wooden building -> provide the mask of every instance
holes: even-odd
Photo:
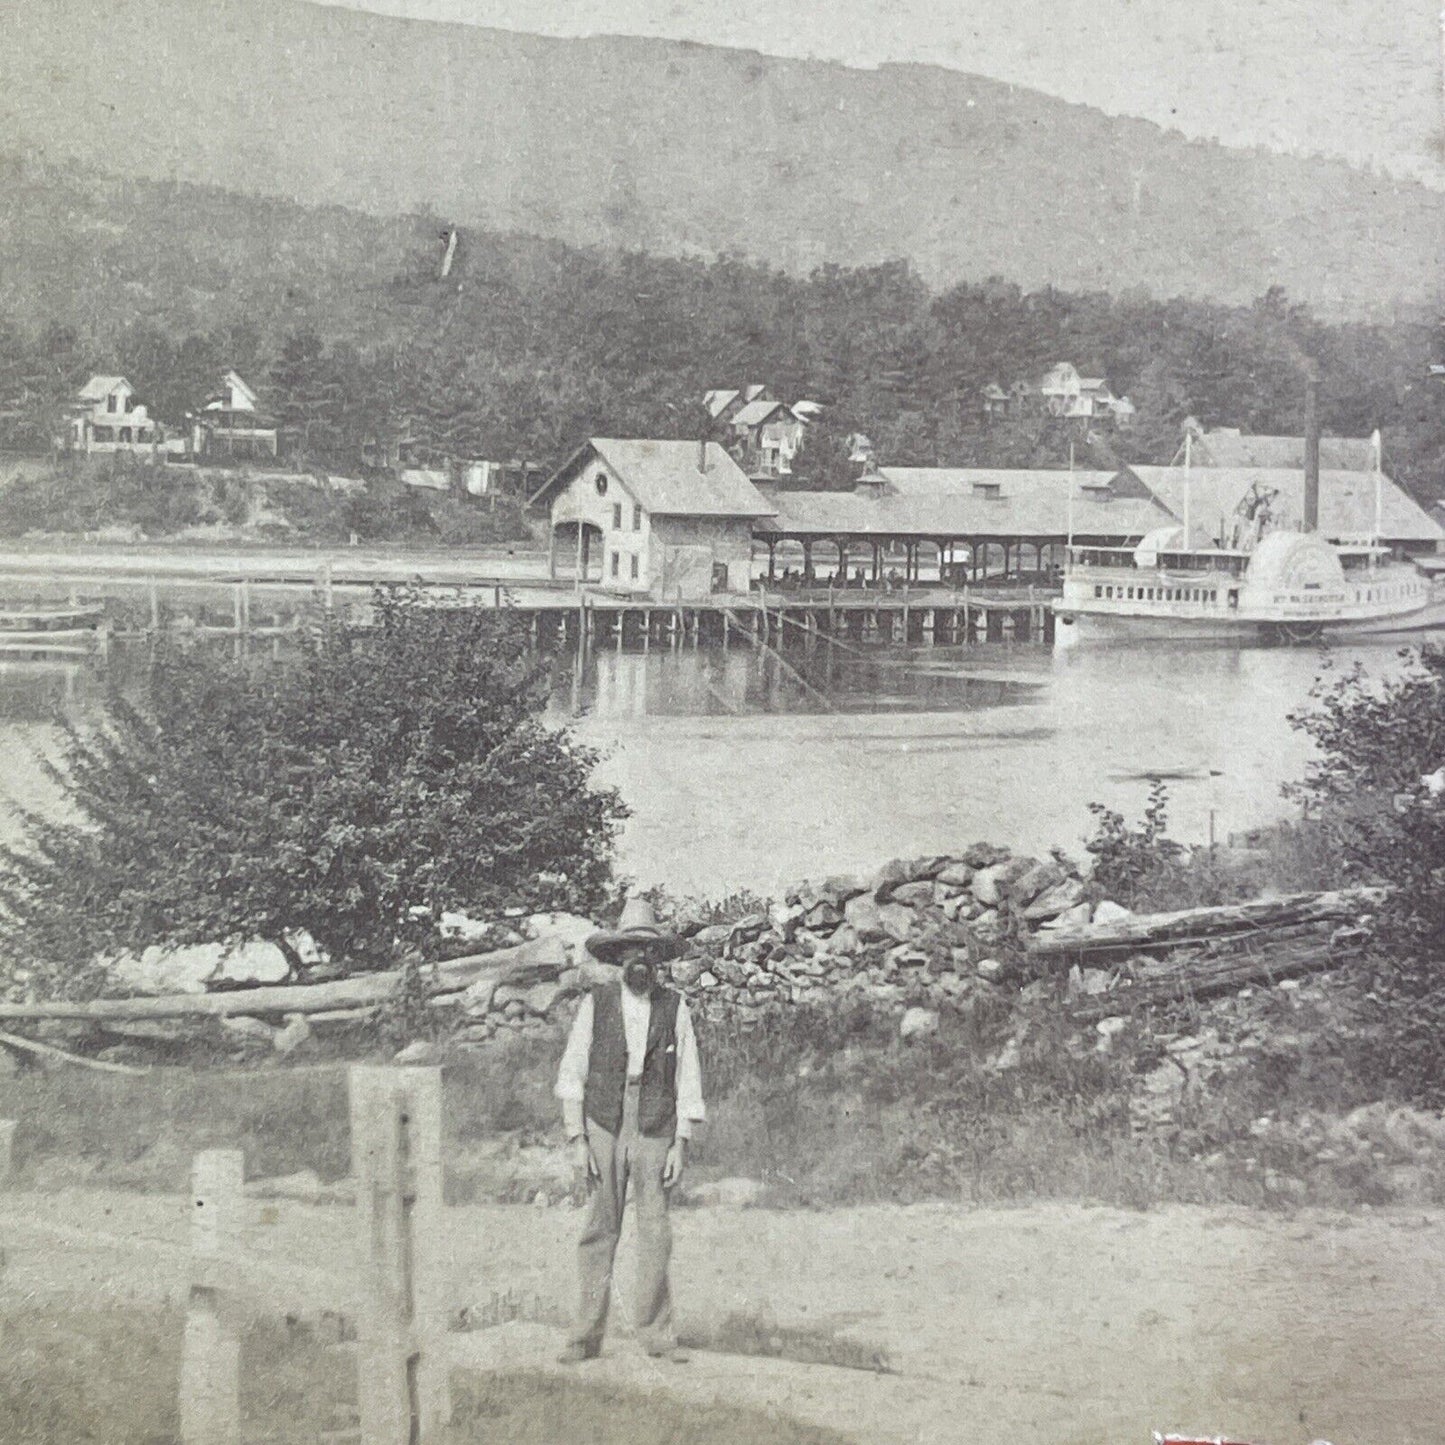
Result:
[[[152,452],[161,439],[160,428],[149,415],[146,405],[135,402],[135,389],[123,375],[94,375],[82,387],[69,407],[64,438],[66,450],[103,454]]]
[[[1305,484],[1303,466],[1134,466],[1124,469],[1115,480],[1121,486],[1139,484],[1181,524],[1188,513],[1191,546],[1234,545],[1266,530],[1299,530],[1303,516]],[[1322,440],[1319,503],[1319,532],[1333,543],[1355,543],[1375,539],[1377,496],[1379,508],[1379,540],[1404,557],[1438,553],[1445,542],[1445,528],[1389,477],[1372,469],[1331,466],[1329,461],[1362,459],[1350,450],[1328,451]],[[1291,440],[1245,438],[1249,441]]]
[[[532,505],[549,508],[549,571],[552,578],[571,578],[578,585],[594,583],[610,591],[667,601],[693,599],[719,593],[746,593],[750,585],[753,532],[774,510],[725,449],[716,443],[685,440],[629,440],[594,438],[578,448],[532,497]]]
[[[801,546],[803,582],[882,581],[888,556],[902,554],[899,582],[914,582],[926,571],[945,583],[970,583],[992,578],[1050,579],[1063,562],[1067,537],[1100,545],[1122,545],[1172,521],[1171,513],[1133,476],[1100,471],[885,467],[866,471],[852,491],[836,492],[768,490],[776,512],[758,526],[758,541],[767,546],[769,577],[777,576],[779,545],[790,542]]]
[[[276,423],[259,409],[257,393],[234,371],[227,371],[218,388],[190,418],[192,455],[201,460],[273,460],[278,454],[278,432]]]

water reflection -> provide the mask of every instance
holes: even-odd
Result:
[[[964,711],[1026,702],[1045,682],[1038,656],[993,657],[1007,649],[989,648],[991,667],[979,666],[979,649],[932,649],[916,653],[881,649],[870,652],[822,646],[812,652],[758,653],[745,648],[649,653],[606,651],[555,658],[552,665],[554,714],[616,718],[654,716],[734,716],[750,714],[800,714]]]
[[[907,649],[838,647],[789,648],[781,658],[752,648],[592,652],[552,656],[552,717],[604,754],[600,778],[619,788],[633,812],[620,839],[620,868],[637,880],[713,895],[744,886],[768,890],[795,878],[871,867],[888,856],[943,852],[983,837],[1039,851],[1056,844],[1075,850],[1091,827],[1089,804],[1096,801],[1138,817],[1153,776],[1169,778],[1171,833],[1188,842],[1223,836],[1282,815],[1281,784],[1303,776],[1309,743],[1289,722],[1319,675],[1360,662],[1375,676],[1399,667],[1398,641],[1334,649],[1125,647],[1050,651],[1026,645]],[[99,692],[101,675],[84,664],[52,667],[10,662],[0,669],[0,795],[26,806],[46,806],[49,793],[35,759],[55,743],[49,720],[57,702],[83,713]],[[0,842],[14,839],[14,815],[0,818]]]

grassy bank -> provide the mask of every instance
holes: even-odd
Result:
[[[1323,1139],[1324,1123],[1380,1103],[1371,1053],[1387,1047],[1362,1014],[1367,984],[1341,978],[1266,990],[1132,1024],[1101,1053],[1095,1031],[1071,1027],[1046,1005],[1002,1021],[944,1013],[935,1037],[904,1043],[887,1013],[793,1008],[747,1023],[723,1016],[702,1020],[700,1030],[711,1119],[694,1152],[693,1186],[740,1176],[761,1183],[761,1202],[813,1206],[875,1201],[960,1200],[983,1204],[1053,1198],[1139,1207],[1170,1201],[1275,1207],[1445,1201],[1443,1152],[1394,1140],[1386,1113],[1341,1143]],[[196,1149],[242,1147],[252,1178],[312,1171],[323,1181],[342,1179],[350,1168],[344,1064],[338,1062],[249,1070],[160,1067],[138,1078],[73,1071],[23,1072],[0,1079],[0,1116],[19,1120],[15,1160],[20,1184],[44,1189],[82,1183],[164,1191],[181,1190]],[[486,1050],[446,1056],[447,1193],[452,1202],[562,1200],[572,1191],[551,1088],[561,1036],[501,1038]],[[1000,1069],[997,1042],[1006,1035],[1016,1041],[1017,1062]]]
[[[531,539],[516,499],[500,499],[495,507],[458,494],[422,492],[384,475],[334,486],[325,476],[257,474],[245,468],[216,468],[144,462],[126,458],[69,458],[46,467],[18,469],[0,488],[0,537],[55,536],[107,537],[116,540],[200,539],[260,542],[346,543],[350,541],[465,546]]]

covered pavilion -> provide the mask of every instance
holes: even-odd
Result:
[[[804,586],[817,581],[820,560],[837,580],[856,579],[858,562],[875,583],[883,580],[885,557],[903,552],[902,582],[916,583],[933,570],[941,584],[1051,577],[1062,563],[1068,538],[1091,545],[1124,545],[1175,520],[1169,511],[1128,472],[888,467],[867,473],[852,490],[839,492],[767,490],[776,514],[756,522],[753,536],[768,547],[768,582],[776,582],[778,546],[789,541],[802,546]]]

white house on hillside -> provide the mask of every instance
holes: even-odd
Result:
[[[1017,380],[1007,391],[996,383],[989,384],[980,395],[985,416],[1002,418],[1044,415],[1056,418],[1098,423],[1124,428],[1132,424],[1137,411],[1129,398],[1115,396],[1105,378],[1083,376],[1072,362],[1059,362],[1034,381]]]
[[[68,450],[92,453],[151,451],[160,439],[158,426],[149,416],[146,406],[134,402],[135,390],[124,376],[93,375],[79,391],[69,407],[64,442]]]
[[[532,505],[550,507],[549,574],[622,592],[669,601],[701,598],[717,592],[747,593],[750,583],[754,524],[775,511],[726,450],[717,443],[686,440],[625,440],[594,438],[578,448],[532,497]]]
[[[226,457],[235,459],[274,458],[278,450],[278,435],[276,423],[259,410],[257,395],[235,371],[227,371],[222,379],[219,390],[207,399],[199,411],[191,415],[191,451],[198,458]]]

